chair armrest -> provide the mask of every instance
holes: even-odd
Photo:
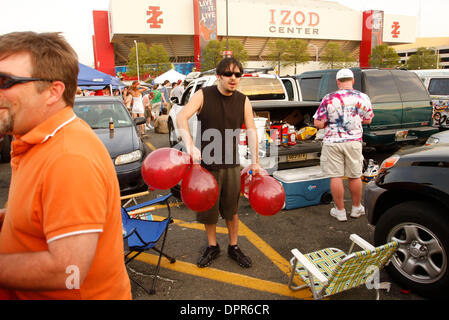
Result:
[[[163,202],[165,201],[173,195],[170,192],[169,194],[147,201],[137,205],[125,208],[127,212],[135,210],[148,206],[153,205],[157,203]]]
[[[295,258],[316,278],[324,285],[328,284],[328,279],[320,272],[316,266],[311,263],[309,259],[308,259],[297,249],[292,249],[291,251]],[[311,278],[311,282],[313,283],[313,281]]]
[[[366,250],[375,250],[375,247],[365,240],[356,234],[351,234],[350,236],[350,240],[352,241],[363,249]],[[351,247],[352,249],[352,246]]]

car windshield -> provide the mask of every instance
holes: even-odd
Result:
[[[109,128],[109,122],[112,117],[115,128],[126,127],[132,126],[133,124],[132,120],[127,110],[121,103],[117,102],[95,102],[88,101],[84,102],[77,102],[73,109],[76,115],[88,123],[91,127],[93,129]]]
[[[248,96],[249,100],[281,100],[285,98],[285,94],[284,89],[282,83],[279,79],[275,78],[251,77],[247,77],[243,76],[238,86],[238,90]],[[214,84],[219,83],[216,80]]]

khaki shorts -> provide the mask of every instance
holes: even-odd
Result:
[[[362,143],[359,141],[347,141],[349,142],[324,144],[322,148],[320,163],[321,168],[324,174],[329,177],[337,177],[360,178],[362,174],[363,164]]]
[[[239,198],[240,196],[240,166],[216,170],[211,170],[210,172],[215,178],[218,184],[219,192],[217,201],[211,209],[203,212],[197,212],[197,221],[204,224],[217,224],[219,215],[226,220],[232,220],[234,215],[237,214]]]

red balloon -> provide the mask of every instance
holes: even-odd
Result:
[[[283,207],[285,202],[285,192],[281,184],[277,180],[270,176],[258,174],[254,176],[249,188],[249,201],[252,208],[258,213],[265,216],[269,216],[274,215],[280,211]]]
[[[183,179],[181,185],[181,198],[186,206],[192,210],[198,212],[202,212],[211,209],[218,199],[218,185],[213,175],[199,164],[193,164]]]
[[[186,173],[191,162],[189,155],[173,148],[161,148],[152,152],[144,159],[141,171],[143,179],[148,186],[153,189],[170,189],[179,183]]]
[[[247,198],[248,198],[249,192],[249,186],[252,180],[253,176],[253,175],[249,173],[251,166],[246,166],[241,172],[241,193]],[[265,169],[261,168],[259,174],[262,175],[269,175],[267,171]]]

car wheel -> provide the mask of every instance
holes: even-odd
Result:
[[[169,141],[170,147],[173,147],[178,143],[174,127],[173,123],[171,119],[169,119],[168,124],[168,128],[169,132],[168,137],[169,135]]]
[[[447,293],[449,286],[448,256],[449,252],[449,235],[447,231],[449,220],[442,209],[430,203],[415,201],[409,201],[395,206],[385,211],[376,226],[374,238],[376,246],[395,240],[399,243],[399,248],[392,258],[387,270],[392,278],[405,288],[409,289],[425,297],[438,298]]]
[[[4,162],[10,162],[11,158],[10,151],[11,153],[11,137],[8,135],[4,135],[4,138],[2,148],[0,151],[1,161]]]

